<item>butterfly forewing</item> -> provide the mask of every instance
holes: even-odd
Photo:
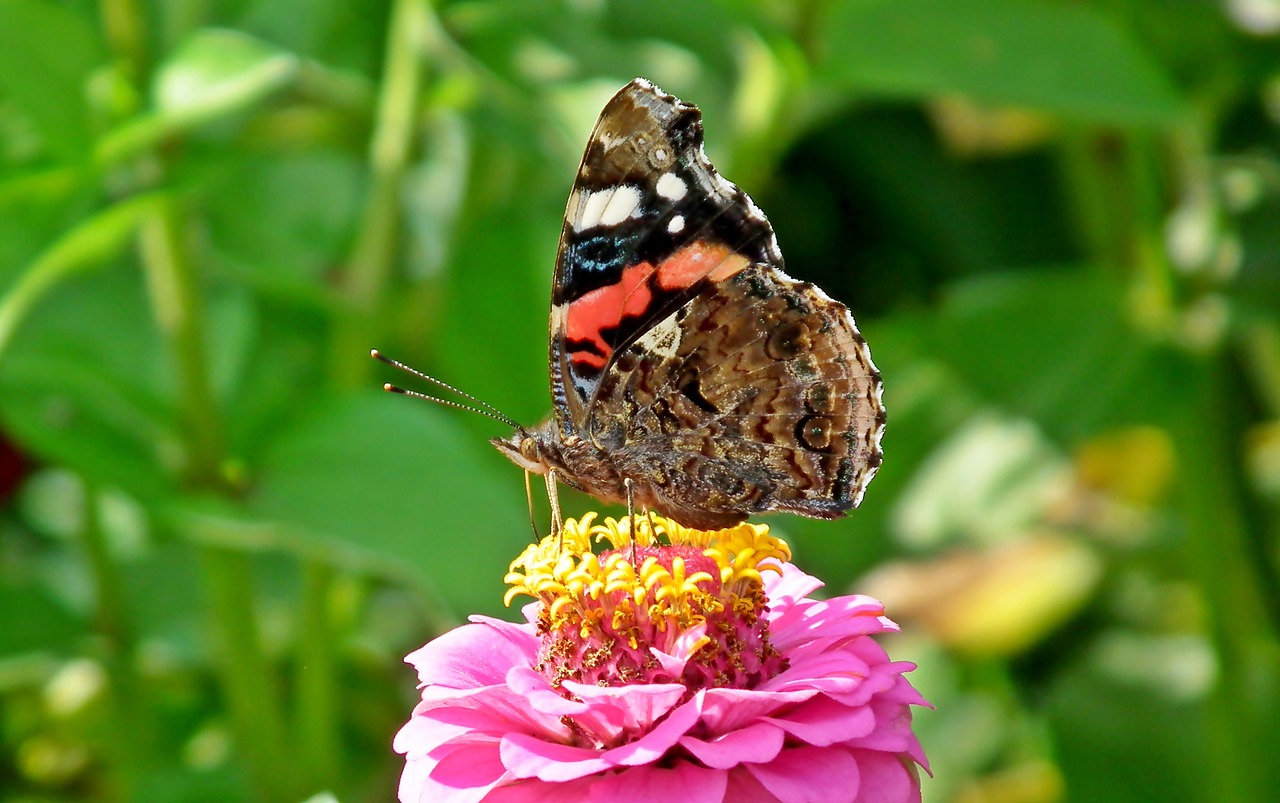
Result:
[[[553,286],[551,361],[554,387],[564,390],[572,417],[580,423],[588,418],[602,377],[621,351],[695,296],[708,277],[729,274],[754,261],[781,261],[772,231],[763,216],[750,214],[753,205],[740,190],[718,176],[703,153],[701,115],[697,109],[637,79],[618,93],[606,106],[592,134],[567,207]]]

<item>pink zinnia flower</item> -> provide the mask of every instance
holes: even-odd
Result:
[[[870,635],[897,630],[878,601],[861,595],[812,600],[821,583],[788,563],[790,550],[763,525],[744,524],[714,533],[691,530],[657,516],[637,517],[637,546],[630,545],[628,520],[592,526],[592,513],[528,549],[512,565],[508,598],[524,593],[538,600],[525,607],[526,625],[477,616],[406,657],[421,679],[422,699],[393,744],[407,759],[398,794],[404,803],[447,801],[677,801],[684,803],[919,801],[918,766],[927,764],[912,728],[910,705],[928,705],[902,675],[914,665],[891,661]],[[614,548],[596,556],[590,549],[592,536],[609,540]],[[671,545],[657,543],[653,528],[667,537]]]

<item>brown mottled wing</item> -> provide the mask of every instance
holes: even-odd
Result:
[[[654,329],[674,345],[662,349],[642,340],[625,351],[600,389],[604,407],[594,419],[596,438],[616,446],[619,468],[651,486],[654,507],[687,523],[715,526],[761,511],[786,511],[817,518],[835,518],[856,505],[881,461],[880,440],[884,423],[880,377],[847,309],[812,285],[796,282],[774,267],[756,264],[708,288]]]

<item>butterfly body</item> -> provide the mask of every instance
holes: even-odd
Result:
[[[630,480],[633,504],[705,530],[732,525],[757,512],[784,511],[817,518],[835,518],[856,505],[881,459],[879,443],[884,423],[880,377],[848,310],[813,285],[787,277],[771,226],[748,196],[718,174],[703,154],[700,111],[638,78],[608,102],[592,134],[566,212],[552,293],[550,364],[553,416],[544,424],[492,442],[517,465],[541,475],[553,470],[557,478],[606,502],[624,502]]]

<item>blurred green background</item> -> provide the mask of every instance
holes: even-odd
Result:
[[[854,310],[886,379],[886,460],[861,509],[842,522],[769,519],[828,588],[878,594],[906,631],[889,645],[936,707],[915,720],[935,771],[927,801],[1262,801],[1280,787],[1280,551],[1280,0],[860,0],[856,2],[471,2],[292,0],[0,0],[0,798],[6,801],[285,801],[391,799],[401,764],[389,741],[417,697],[402,655],[472,612],[501,613],[503,570],[529,538],[520,473],[487,446],[494,422],[380,392],[397,375],[367,357],[372,345],[424,368],[532,425],[547,413],[546,326],[550,276],[565,199],[592,122],[610,93],[638,74],[703,107],[711,159],[770,213],[792,275],[815,281]]]

